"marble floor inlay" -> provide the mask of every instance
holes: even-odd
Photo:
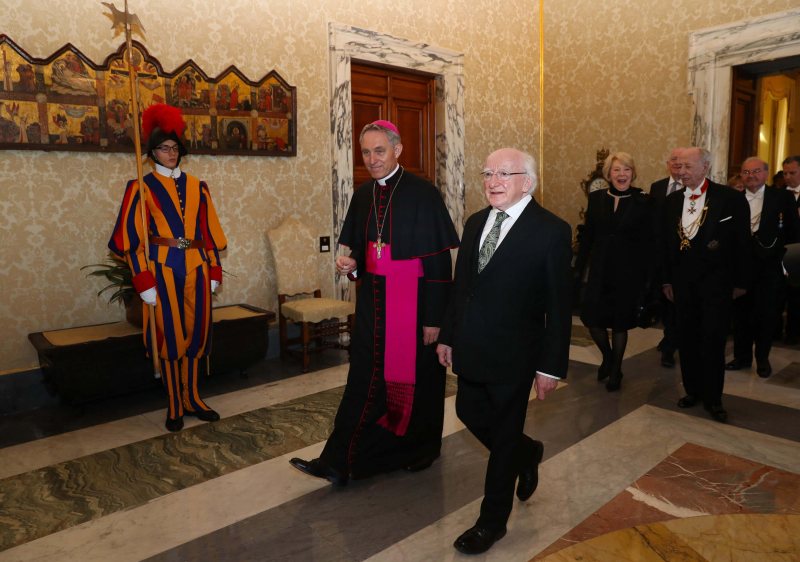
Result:
[[[625,561],[648,562],[714,562],[718,561],[787,562],[800,560],[800,515],[769,515],[743,514],[709,516],[643,525],[610,533],[567,548],[544,558],[544,562],[608,562]]]
[[[345,387],[339,387],[223,419],[218,422],[190,427],[178,433],[161,435],[0,480],[0,552],[61,530],[123,510],[132,508],[195,485],[298,450],[326,440],[333,428],[333,421]],[[454,395],[456,387],[455,377],[448,376],[446,395]]]
[[[605,505],[532,560],[540,560],[557,551],[602,535],[631,528],[677,519],[712,515],[757,513],[764,514],[800,515],[800,475],[693,444],[687,443],[681,447]]]

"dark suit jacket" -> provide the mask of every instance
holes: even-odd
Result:
[[[708,208],[706,219],[694,238],[690,242],[692,249],[691,260],[688,251],[680,251],[681,241],[678,230],[683,211],[685,187],[668,196],[664,207],[661,221],[664,234],[662,252],[663,284],[674,284],[687,280],[706,281],[720,290],[739,288],[748,289],[750,284],[751,246],[749,221],[750,209],[744,194],[730,187],[709,181],[705,203]]]
[[[649,194],[656,200],[657,204],[656,216],[661,216],[663,212],[663,207],[666,200],[668,187],[673,181],[672,177],[668,176],[651,184]],[[662,264],[658,259],[654,265],[654,289],[660,297],[663,277]],[[660,248],[663,244],[664,234],[660,220],[654,220],[654,234],[656,243]]]
[[[673,180],[672,180],[671,176],[666,178],[659,180],[651,184],[649,193],[653,197],[660,202],[666,198],[669,185]]]
[[[763,266],[774,266],[777,272],[782,272],[779,266],[785,252],[785,245],[800,242],[800,218],[797,212],[797,204],[792,193],[787,190],[783,190],[766,185],[759,229],[751,238],[751,244],[755,265]]]
[[[571,230],[568,224],[532,200],[510,229],[484,270],[478,275],[478,257],[481,234],[492,207],[488,207],[470,217],[465,226],[455,270],[454,286],[438,341],[453,348],[453,372],[459,376],[477,383],[515,383],[537,371],[565,379],[568,367],[571,326]]]

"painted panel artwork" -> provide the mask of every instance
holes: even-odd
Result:
[[[34,59],[5,35],[0,35],[0,149],[13,150],[25,149],[118,152],[134,152],[134,123],[131,111],[130,81],[123,45],[101,64],[94,63],[69,44],[47,59]],[[153,104],[165,103],[181,108],[187,127],[184,133],[184,144],[195,154],[279,156],[296,156],[297,109],[296,90],[274,71],[255,82],[248,79],[235,67],[231,66],[216,78],[210,78],[190,60],[171,73],[164,72],[160,64],[141,44],[134,42],[132,62],[138,76],[138,97],[140,113]]]

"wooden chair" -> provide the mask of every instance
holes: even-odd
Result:
[[[289,218],[280,227],[268,233],[269,239],[276,265],[278,286],[280,342],[281,359],[291,355],[302,357],[302,373],[308,372],[311,353],[333,348],[349,349],[349,345],[339,344],[338,335],[352,332],[355,315],[355,303],[321,298],[318,268],[317,235],[298,219]],[[289,339],[287,335],[287,318],[301,326],[301,336]],[[314,298],[304,298],[288,301],[287,297],[312,293]],[[344,318],[348,321],[320,324],[323,320]],[[303,350],[296,350],[289,347],[299,343]],[[337,336],[336,341],[322,339],[331,336]]]

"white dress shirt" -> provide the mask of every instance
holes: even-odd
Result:
[[[750,207],[751,232],[755,233],[759,230],[761,219],[760,215],[762,211],[764,198],[765,186],[763,185],[754,193],[752,193],[746,189],[745,194]]]
[[[509,216],[502,222],[500,230],[500,235],[495,247],[495,252],[517,219],[532,200],[532,195],[525,195],[521,200],[505,211]],[[499,209],[493,208],[490,212],[481,235],[479,248],[482,247],[485,240],[494,225]]]
[[[674,192],[684,187],[680,179],[676,180],[670,176],[669,178],[666,195],[669,195]],[[673,187],[674,184],[678,184],[674,188]]]
[[[495,251],[497,250],[515,222],[523,212],[532,199],[532,195],[525,195],[521,200],[504,212],[509,215],[503,222],[500,228],[500,235],[495,246]],[[500,211],[494,207],[490,212],[481,235],[479,248],[482,247],[484,242],[492,228],[495,222],[497,215]],[[547,377],[559,380],[559,378],[542,372],[537,371],[537,373]]]
[[[792,193],[796,201],[797,201],[800,196],[800,186],[796,188],[792,188],[787,186],[787,188],[786,189]]]
[[[706,192],[702,192],[702,188],[707,185],[708,179],[704,181],[705,182],[693,190],[686,187],[684,194],[685,195],[682,217],[682,225],[685,230],[695,221],[700,219],[706,198]],[[690,240],[695,237],[699,229],[692,229],[688,237]],[[695,205],[692,208],[690,197],[694,195],[698,195],[702,193],[698,198],[694,200]],[[697,210],[693,214],[688,211],[693,208]]]

